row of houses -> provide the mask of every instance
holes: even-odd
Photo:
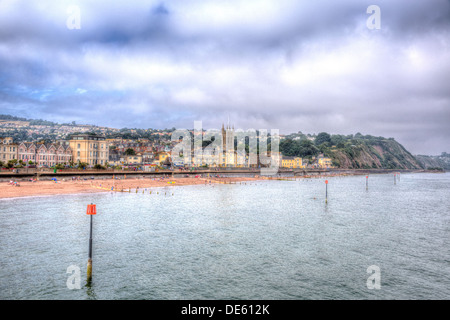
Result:
[[[312,167],[313,168],[332,168],[332,159],[324,157],[321,153],[317,158],[313,157],[313,158],[310,162],[306,161],[303,161],[303,159],[299,157],[296,157],[282,156],[281,161],[281,167],[284,168],[288,168],[292,169]]]
[[[68,164],[72,159],[72,150],[69,145],[60,142],[56,143],[41,143],[23,142],[19,144],[13,143],[12,138],[0,138],[0,161],[5,163],[11,160],[20,160],[25,163],[32,162],[39,166],[53,166],[59,164]]]
[[[37,166],[46,166],[51,167],[60,164],[68,165],[72,162],[79,163],[79,162],[91,165],[99,164],[104,165],[108,162],[109,156],[109,152],[108,145],[104,138],[93,135],[84,134],[73,136],[71,140],[52,143],[45,143],[23,142],[19,144],[13,142],[13,139],[9,137],[5,138],[0,138],[0,161],[5,163],[15,159],[24,163],[29,163],[30,161]]]

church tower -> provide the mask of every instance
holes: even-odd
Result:
[[[223,152],[225,160],[224,166],[234,166],[235,162],[235,158],[234,137],[235,137],[234,130],[235,132],[234,125],[231,127],[228,122],[226,129],[223,123],[222,126],[222,130],[223,148]]]

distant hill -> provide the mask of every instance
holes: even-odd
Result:
[[[441,168],[445,170],[450,170],[450,154],[444,152],[439,156],[417,155],[415,156],[416,158],[422,165],[425,169],[432,168]]]
[[[19,117],[8,115],[0,114],[0,121],[5,120],[3,121],[7,121],[18,122],[16,121],[25,122],[29,124],[27,125],[32,125],[51,126],[57,126],[60,124],[54,122],[40,119],[30,119]]]
[[[4,120],[19,121],[28,121],[28,119],[9,115],[0,114],[0,120]]]

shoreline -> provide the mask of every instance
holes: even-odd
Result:
[[[233,177],[217,178],[139,178],[116,179],[88,180],[72,180],[40,181],[33,182],[29,181],[18,181],[19,186],[12,185],[8,182],[0,182],[0,199],[18,198],[40,196],[51,196],[73,194],[85,194],[109,192],[129,192],[129,190],[183,186],[191,185],[220,184],[235,184],[241,182],[263,180],[259,177]],[[110,189],[114,186],[113,190]]]
[[[249,181],[271,181],[284,180],[291,181],[299,179],[323,179],[335,177],[341,177],[362,175],[366,175],[365,173],[354,172],[350,173],[338,173],[326,175],[298,176],[273,176],[269,177],[265,176],[243,177],[171,177],[151,178],[149,177],[121,179],[117,178],[85,180],[58,179],[57,182],[49,180],[33,181],[18,181],[19,186],[12,185],[8,182],[0,182],[0,199],[22,198],[26,197],[43,196],[52,196],[74,194],[89,194],[109,192],[135,192],[138,190],[154,188],[196,185],[229,184],[236,184]],[[377,173],[380,174],[390,174],[388,173]],[[113,190],[110,189],[114,186]]]

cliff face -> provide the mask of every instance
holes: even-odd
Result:
[[[424,167],[400,144],[392,139],[374,139],[372,140],[361,140],[355,141],[340,148],[334,147],[330,149],[327,155],[333,160],[334,165],[341,168],[364,169],[374,168],[393,169],[421,169]]]
[[[425,169],[430,168],[441,168],[445,170],[450,170],[450,154],[448,154],[444,152],[439,156],[433,156],[419,155],[415,156],[416,158],[421,164]]]

